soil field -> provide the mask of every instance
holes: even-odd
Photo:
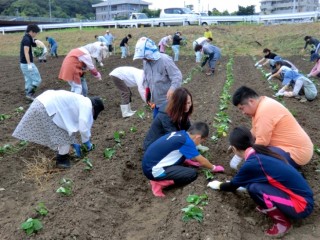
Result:
[[[94,124],[92,131],[92,142],[96,145],[96,149],[88,154],[93,164],[93,171],[84,171],[84,162],[73,162],[72,169],[65,171],[48,170],[42,173],[31,164],[40,163],[48,158],[54,164],[55,152],[45,147],[31,143],[14,151],[0,155],[0,239],[77,239],[116,240],[120,239],[133,240],[145,239],[152,240],[172,240],[181,239],[204,240],[223,239],[234,240],[243,239],[248,240],[265,239],[264,230],[272,223],[268,218],[255,211],[255,205],[246,193],[224,193],[214,191],[206,187],[207,181],[200,168],[198,179],[187,186],[165,190],[166,198],[157,198],[153,196],[148,181],[144,176],[141,169],[142,149],[142,142],[152,120],[151,112],[146,109],[135,88],[131,109],[145,111],[145,118],[141,119],[137,114],[130,118],[122,119],[120,108],[120,97],[116,88],[109,78],[108,73],[116,67],[127,65],[142,68],[142,61],[132,61],[132,58],[122,59],[117,55],[105,60],[105,65],[101,70],[103,81],[98,81],[88,76],[89,95],[98,95],[105,99],[105,109]],[[24,113],[15,110],[20,106],[27,110],[29,105],[24,96],[24,88],[23,77],[20,71],[17,57],[0,58],[1,69],[0,76],[0,114],[8,114],[12,117],[0,122],[0,146],[7,144],[18,146],[20,142],[11,135]],[[210,126],[211,136],[215,132],[213,119],[218,111],[219,98],[226,80],[228,56],[224,56],[218,65],[215,75],[209,77],[203,72],[196,71],[190,82],[184,85],[193,93],[194,111],[191,121],[206,121]],[[315,196],[315,209],[311,216],[304,220],[294,222],[294,228],[282,239],[320,239],[319,204],[320,199],[319,182],[319,156],[315,154],[311,162],[303,168],[303,172],[312,188]],[[254,60],[249,56],[235,56],[233,66],[234,82],[230,90],[231,95],[240,85],[246,85],[256,90],[259,94],[270,96],[274,94],[267,81],[254,66]],[[297,119],[311,137],[315,145],[320,146],[319,132],[319,99],[309,102],[301,103],[295,99],[285,99],[284,103],[295,115]],[[57,79],[63,57],[51,59],[45,64],[36,63],[43,79],[38,94],[48,89],[69,89],[69,85]],[[222,138],[216,143],[208,139],[204,144],[210,148],[209,158],[212,163],[225,166],[226,174],[217,174],[215,178],[221,180],[231,179],[235,172],[230,169],[229,162],[232,156],[227,153],[227,138]],[[208,193],[209,204],[203,208],[205,218],[201,224],[195,221],[183,222],[181,209],[187,206],[186,197],[190,194],[203,194]],[[40,232],[27,238],[19,225],[29,217],[35,217],[35,208],[39,202],[44,202],[49,210],[49,215],[40,218],[44,226]],[[250,126],[250,119],[244,116],[230,103],[227,111],[232,121],[230,128],[241,124]],[[116,144],[113,137],[114,132],[124,130],[126,135],[121,139],[121,147],[116,147],[116,152],[112,159],[108,160],[103,157],[104,148],[112,148]],[[56,192],[60,185],[59,181],[63,178],[69,178],[74,182],[72,195],[68,197],[59,196]],[[177,64],[186,79],[195,66],[194,57],[183,56]],[[308,72],[313,64],[297,56],[286,57],[304,72]],[[137,128],[136,133],[129,130],[133,127]]]

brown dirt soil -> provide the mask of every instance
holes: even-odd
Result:
[[[105,99],[106,109],[99,117],[92,130],[92,140],[96,145],[96,149],[88,154],[94,166],[91,172],[84,171],[84,163],[76,161],[70,170],[48,173],[40,185],[35,181],[26,177],[26,165],[24,161],[34,162],[36,158],[42,155],[50,159],[55,156],[55,152],[45,147],[30,143],[26,147],[15,153],[0,155],[0,188],[4,188],[0,193],[0,239],[135,239],[204,239],[209,240],[218,239],[245,240],[266,239],[263,232],[271,223],[269,219],[254,211],[255,205],[246,193],[224,193],[212,191],[206,187],[207,183],[203,173],[199,169],[199,177],[193,183],[181,188],[173,188],[165,191],[166,198],[157,198],[152,195],[148,181],[141,172],[142,142],[151,121],[151,112],[147,111],[135,88],[132,109],[145,110],[146,118],[141,120],[137,115],[127,119],[121,119],[120,98],[117,90],[108,77],[108,73],[117,66],[130,65],[141,67],[142,63],[131,58],[121,59],[117,56],[112,56],[105,62],[105,66],[101,71],[104,80],[99,82],[88,76],[89,95],[98,95]],[[16,113],[15,109],[21,106],[27,109],[29,105],[23,94],[23,78],[19,68],[18,57],[0,58],[0,65],[3,69],[0,74],[0,96],[1,114],[11,114],[11,118],[0,122],[0,146],[19,143],[11,135],[24,113]],[[204,73],[198,72],[194,75],[191,82],[185,85],[193,94],[195,111],[191,121],[206,121],[210,126],[213,135],[213,119],[218,110],[219,97],[226,79],[226,64],[229,58],[225,57],[220,61],[214,77],[207,77]],[[305,220],[294,222],[294,229],[283,239],[320,239],[319,206],[319,173],[314,171],[319,168],[319,156],[315,154],[311,163],[304,167],[303,171],[315,194],[315,208],[313,214]],[[231,95],[239,86],[245,84],[255,89],[262,95],[272,96],[273,92],[260,72],[253,67],[254,62],[251,57],[235,57],[233,71],[235,81],[230,90]],[[319,134],[319,99],[305,103],[301,103],[294,99],[284,99],[285,105],[296,114],[297,119],[311,137],[315,145],[320,146]],[[48,89],[69,89],[67,84],[57,79],[58,74],[63,58],[49,59],[47,64],[37,64],[43,80],[38,94]],[[204,207],[204,220],[201,224],[195,221],[183,222],[181,209],[187,206],[186,197],[190,194],[203,194],[208,193],[209,204]],[[216,144],[209,140],[204,144],[210,148],[209,158],[213,163],[224,165],[227,173],[216,175],[217,180],[229,180],[234,173],[229,167],[229,161],[231,156],[227,154],[227,138],[222,138]],[[50,211],[47,217],[41,217],[44,228],[37,234],[27,237],[19,225],[29,217],[35,217],[35,207],[42,200]],[[107,161],[103,156],[104,149],[115,145],[113,133],[122,129],[126,134],[112,159]],[[74,180],[73,194],[67,198],[59,195],[55,192],[59,185],[59,180],[64,177]],[[227,111],[232,121],[231,128],[240,124],[250,125],[250,120],[243,116],[231,103]],[[185,80],[195,65],[194,58],[182,56],[178,66],[181,70]],[[312,64],[296,56],[287,58],[306,73],[311,68]],[[136,133],[129,132],[132,126],[138,128]]]

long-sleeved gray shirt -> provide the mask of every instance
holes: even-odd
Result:
[[[167,100],[167,93],[169,89],[174,90],[181,86],[182,80],[182,76],[181,72],[175,64],[172,58],[165,54],[161,54],[160,60],[152,61],[144,61],[143,65],[144,75],[145,73],[144,80],[144,86],[150,88],[151,94],[151,101],[157,105],[155,106],[159,106]]]

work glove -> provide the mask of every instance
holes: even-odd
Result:
[[[266,79],[269,81],[272,79],[272,76],[270,76]]]
[[[100,67],[103,67],[105,65],[101,62],[99,63]]]
[[[103,80],[101,79],[101,75],[100,72],[97,72],[97,74],[93,76],[99,80]]]
[[[33,70],[32,69],[32,64],[31,63],[27,65],[29,66],[27,66],[29,71]]]
[[[199,162],[191,160],[192,159],[186,159],[184,162],[185,165],[189,166],[200,167],[201,165]]]
[[[217,165],[213,165],[212,172],[215,173],[224,172],[224,167]]]
[[[195,147],[201,152],[205,152],[209,150],[209,148],[200,144]]]
[[[276,97],[281,96],[283,96],[285,92],[285,90],[281,89],[275,94]]]
[[[254,66],[257,67],[258,67],[259,63],[257,61],[257,64],[256,62]]]
[[[236,155],[233,155],[235,156],[231,159],[230,163],[230,167],[234,169],[237,169],[238,165],[241,163],[242,159],[242,158]]]
[[[88,152],[92,150],[93,150],[93,145],[90,141],[89,139],[87,142],[83,143],[85,145],[86,149]]]
[[[267,78],[272,75],[272,73],[269,73],[265,74],[265,77]]]
[[[76,157],[80,158],[82,156],[81,149],[81,145],[79,144],[72,144],[72,146],[74,149]]]
[[[262,68],[262,66],[263,65],[259,64],[258,63],[257,68]]]
[[[307,77],[311,77],[313,76],[309,73],[308,75],[307,73]]]
[[[151,99],[151,92],[149,87],[148,86],[145,90],[145,94],[146,102],[149,103]]]
[[[210,182],[206,185],[209,187],[215,190],[220,190],[220,186],[222,183],[222,182],[215,180]]]

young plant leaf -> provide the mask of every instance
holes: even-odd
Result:
[[[115,149],[111,148],[106,148],[104,151],[104,157],[108,159],[111,159],[115,153],[117,151]]]
[[[45,203],[41,202],[37,205],[36,210],[40,215],[45,216],[47,215],[49,211],[48,210],[44,204]]]

